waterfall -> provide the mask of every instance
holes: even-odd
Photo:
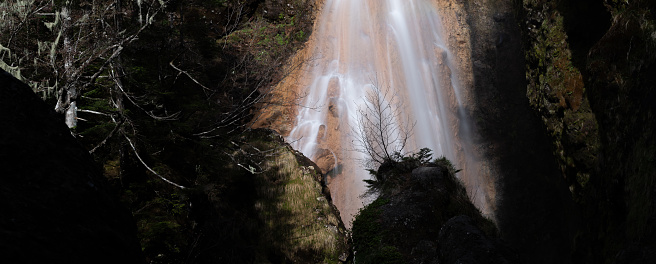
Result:
[[[461,94],[454,62],[445,42],[440,18],[434,6],[427,0],[326,0],[309,44],[310,59],[308,65],[301,74],[299,85],[303,95],[303,102],[296,117],[295,125],[287,139],[297,149],[329,171],[328,180],[334,202],[340,211],[345,224],[349,227],[352,217],[365,202],[360,196],[366,189],[363,179],[370,179],[369,174],[358,161],[366,159],[365,155],[354,150],[354,139],[356,132],[352,128],[357,125],[357,109],[365,104],[365,94],[375,85],[389,95],[390,104],[396,108],[396,102],[403,102],[404,108],[394,110],[416,122],[411,138],[404,152],[409,153],[425,147],[432,149],[435,157],[446,156],[462,171],[458,175],[468,188],[471,197],[479,208],[487,208],[486,201],[471,194],[480,187],[469,165],[471,160],[468,148],[468,121],[463,120]]]

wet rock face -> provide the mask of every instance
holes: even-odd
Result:
[[[0,167],[0,227],[0,255],[17,263],[142,263],[143,259],[136,235],[136,227],[128,210],[121,206],[108,189],[109,185],[90,156],[73,137],[61,118],[34,94],[28,86],[20,82],[0,69],[0,159],[3,163]]]

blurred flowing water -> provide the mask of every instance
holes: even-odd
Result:
[[[351,128],[357,125],[357,109],[364,106],[366,93],[375,85],[388,94],[389,103],[396,108],[401,102],[405,106],[394,110],[416,122],[411,139],[404,152],[409,153],[425,147],[432,149],[435,157],[445,156],[451,160],[458,169],[463,169],[457,175],[465,183],[474,202],[484,213],[490,215],[489,195],[478,194],[480,184],[472,165],[473,159],[470,151],[468,121],[463,119],[461,93],[452,55],[446,47],[440,17],[433,5],[428,0],[326,0],[316,26],[313,38],[309,44],[312,59],[300,78],[304,82],[302,90],[305,97],[296,117],[295,125],[288,138],[294,147],[316,162],[324,161],[332,162],[328,180],[334,202],[340,211],[345,224],[349,227],[353,215],[367,202],[360,196],[366,189],[363,179],[370,179],[369,174],[358,161],[367,158],[354,150],[355,131]]]

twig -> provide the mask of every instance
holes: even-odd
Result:
[[[132,104],[141,110],[152,118],[156,120],[165,121],[176,120],[181,112],[177,112],[173,114],[166,116],[157,116],[150,111],[145,110],[141,105],[134,101],[135,99],[124,90],[122,85],[118,79],[114,78],[118,88],[126,97]],[[113,73],[114,72],[112,68],[112,75]]]
[[[122,125],[125,121],[125,119],[121,119],[121,120],[115,127],[108,135],[105,139],[104,139],[97,145],[91,150],[90,149],[89,153],[92,154],[99,148],[105,144],[106,144],[107,140],[111,138],[115,133]]]
[[[151,172],[157,176],[164,181],[172,185],[181,189],[187,188],[183,186],[175,183],[167,179],[156,172],[147,165],[140,156],[137,151],[136,148],[132,142],[127,135],[123,134],[126,139],[130,145],[134,152],[137,157],[142,164],[143,165]]]
[[[78,109],[78,112],[81,112],[94,114],[98,115],[111,116],[110,114],[100,112],[91,110],[82,109]]]
[[[178,73],[184,74],[188,77],[195,83],[202,87],[203,89],[208,91],[212,91],[213,90],[205,86],[199,82],[188,73],[188,72],[181,69],[180,69],[173,64],[173,61],[172,61],[168,64],[176,70],[180,72]],[[207,92],[206,95],[207,97]]]

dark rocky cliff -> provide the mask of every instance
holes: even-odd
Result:
[[[412,156],[399,162],[389,162],[381,166],[377,172],[379,195],[375,201],[361,209],[353,223],[353,239],[356,263],[515,263],[519,263],[518,255],[499,239],[495,224],[482,216],[480,212],[470,201],[463,185],[455,176],[456,171],[448,161],[441,159],[416,165]]]
[[[108,182],[87,151],[83,149],[57,114],[32,92],[30,88],[0,69],[0,190],[0,234],[0,254],[4,260],[13,263],[143,263],[141,249],[136,234],[136,226],[129,211],[119,203],[117,198],[110,192]]]
[[[572,196],[583,213],[583,227],[578,231],[573,249],[575,262],[599,263],[653,263],[656,259],[654,233],[655,215],[655,173],[656,140],[653,134],[656,123],[653,117],[655,108],[656,37],[655,17],[656,5],[655,1],[525,1],[517,6],[522,21],[529,87],[528,96],[550,131],[555,155],[559,161],[562,175],[568,182]]]
[[[472,51],[476,95],[478,99],[477,124],[483,142],[490,145],[485,153],[499,164],[500,183],[503,194],[499,202],[499,225],[502,235],[520,254],[525,263],[654,263],[655,175],[656,142],[653,137],[655,89],[654,85],[656,34],[654,15],[656,4],[652,1],[553,1],[525,0],[521,1],[487,1],[483,4],[469,3],[469,23],[472,28]]]
[[[497,220],[501,235],[519,254],[523,263],[568,263],[570,249],[578,218],[564,180],[560,176],[557,166],[550,147],[550,141],[539,116],[532,111],[526,96],[525,62],[522,45],[520,22],[515,15],[513,1],[484,1],[480,3],[468,1],[465,5],[467,12],[467,20],[471,30],[471,40],[476,107],[472,119],[480,136],[478,140],[482,146],[479,150],[496,165],[494,174],[498,175],[497,186],[501,194],[497,201]]]

